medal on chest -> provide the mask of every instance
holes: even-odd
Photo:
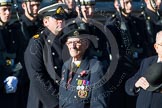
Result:
[[[78,97],[82,98],[86,98],[88,95],[90,82],[86,80],[80,80],[80,78],[77,82],[77,87],[76,88],[78,92]]]

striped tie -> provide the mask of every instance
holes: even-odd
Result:
[[[72,62],[71,65],[71,70],[70,68],[71,72],[70,70],[67,83],[67,88],[71,87],[70,86],[70,84],[75,73],[77,69],[77,65],[76,67],[75,63]]]

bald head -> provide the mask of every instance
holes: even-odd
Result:
[[[162,43],[162,31],[159,31],[156,35],[156,43]]]

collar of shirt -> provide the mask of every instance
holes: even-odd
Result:
[[[162,60],[159,58],[158,57],[157,63],[162,62]]]

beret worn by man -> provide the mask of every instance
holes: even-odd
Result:
[[[43,19],[43,23],[45,27],[43,31],[36,35],[31,39],[25,52],[25,63],[30,80],[30,88],[27,108],[57,108],[58,104],[58,96],[57,98],[58,92],[58,84],[57,84],[60,77],[62,65],[63,64],[62,60],[61,51],[61,45],[58,40],[62,29],[64,26],[64,10],[66,7],[66,5],[62,3],[57,3],[41,8],[38,12],[39,15],[42,15]]]

